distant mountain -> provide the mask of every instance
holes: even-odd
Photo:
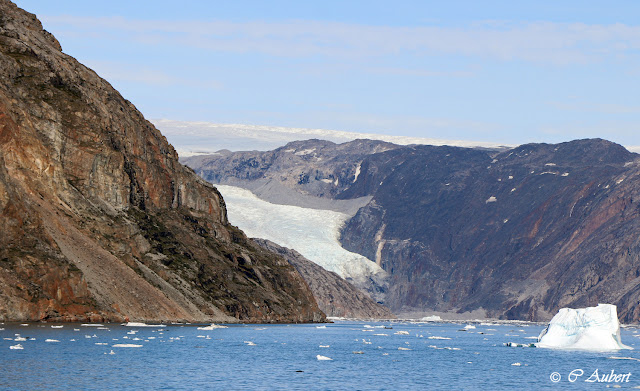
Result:
[[[207,180],[254,189],[260,197],[292,191],[302,195],[299,201],[311,196],[325,200],[366,200],[366,205],[358,210],[343,229],[341,241],[346,249],[363,255],[382,266],[390,275],[385,304],[397,313],[410,312],[483,311],[487,316],[513,319],[548,320],[561,307],[586,307],[602,302],[617,304],[622,321],[637,322],[640,318],[640,176],[640,156],[606,140],[593,139],[557,144],[529,144],[506,150],[471,149],[446,146],[399,146],[361,140],[339,145],[315,140],[292,143],[273,151],[225,153],[185,161]]]
[[[177,154],[166,138],[106,81],[62,51],[59,42],[44,29],[36,17],[6,0],[0,0],[0,227],[0,320],[23,321],[45,320],[64,321],[184,320],[194,322],[304,322],[325,320],[303,278],[282,257],[261,248],[228,223],[225,203],[218,191],[179,163]]]

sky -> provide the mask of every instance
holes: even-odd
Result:
[[[560,1],[332,1],[161,1],[14,0],[17,5],[36,15],[61,43],[63,51],[98,72],[149,119],[159,119],[326,129],[407,136],[520,144],[531,142],[556,143],[575,139],[599,137],[628,146],[640,146],[640,1]]]

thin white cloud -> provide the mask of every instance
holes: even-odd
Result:
[[[552,102],[548,102],[549,105],[558,109],[567,111],[586,112],[592,113],[594,112],[608,114],[640,114],[640,106],[636,105],[615,104],[609,103],[572,102],[563,102],[556,101]]]
[[[411,27],[373,26],[332,22],[311,21],[263,22],[195,21],[133,20],[120,17],[106,18],[60,16],[44,16],[45,26],[49,24],[79,29],[91,32],[102,29],[105,35],[127,34],[131,39],[143,41],[148,44],[189,46],[207,50],[237,53],[260,53],[274,56],[293,57],[323,56],[332,57],[357,57],[388,56],[401,54],[424,55],[444,54],[449,55],[478,56],[506,61],[519,60],[539,63],[568,64],[596,62],[615,56],[635,55],[640,46],[640,27],[621,24],[597,25],[578,23],[529,22],[523,23],[476,23],[463,28],[433,26]]]
[[[180,86],[186,86],[199,88],[218,89],[222,89],[222,83],[215,80],[209,80],[191,79],[172,75],[162,71],[145,66],[141,67],[134,65],[108,61],[96,61],[88,60],[87,65],[98,72],[101,76],[108,80],[113,81],[140,83],[155,87]]]

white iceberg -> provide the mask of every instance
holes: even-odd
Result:
[[[317,360],[322,361],[328,361],[332,360],[332,359],[326,356],[320,355],[318,355],[316,356]]]
[[[129,322],[125,324],[123,324],[123,326],[130,327],[158,327],[156,328],[162,327],[166,327],[166,325],[162,324],[155,324],[155,325],[143,323],[141,322]]]
[[[197,327],[197,330],[211,330],[223,328],[228,328],[227,326],[219,325],[212,323],[211,325],[207,326]]]
[[[621,343],[620,328],[617,316],[617,309],[615,305],[607,304],[600,304],[596,307],[590,307],[577,309],[563,308],[554,316],[546,329],[542,331],[538,339],[537,347],[559,349],[606,351],[625,349],[633,349]]]

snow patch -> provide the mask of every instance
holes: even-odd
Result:
[[[306,149],[301,151],[295,152],[295,155],[300,156],[304,156],[312,153],[315,152],[316,148],[312,148],[310,149]]]
[[[361,172],[361,164],[360,162],[356,168],[355,175],[355,176],[353,180],[354,184],[356,182]]]

